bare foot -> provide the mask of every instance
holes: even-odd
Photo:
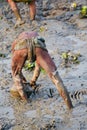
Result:
[[[13,27],[17,28],[22,25],[25,24],[25,21],[21,20],[17,20],[15,26]]]

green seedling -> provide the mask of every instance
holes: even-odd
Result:
[[[27,60],[24,66],[24,69],[27,70],[28,70],[32,71],[35,67],[35,62],[31,63],[28,61]],[[45,73],[45,70],[41,68],[40,71],[43,73]]]
[[[35,62],[31,63],[28,61],[27,61],[24,66],[25,70],[33,70],[35,66]]]
[[[62,56],[62,58],[64,61],[64,65],[71,64],[79,64],[80,63],[79,58],[81,56],[80,53],[75,54],[70,52],[71,51],[67,52],[63,52],[61,58]]]
[[[4,17],[0,16],[0,20],[4,19],[2,18]]]
[[[69,53],[66,52],[62,53],[62,58],[66,60],[67,58],[68,60],[68,54]]]
[[[0,57],[5,58],[6,56],[6,54],[4,54],[0,53]]]
[[[46,73],[44,69],[42,67],[40,70],[44,75]]]
[[[81,10],[79,14],[79,17],[82,18],[87,17],[87,6],[82,6]]]
[[[41,32],[45,31],[45,29],[42,25],[39,30]]]

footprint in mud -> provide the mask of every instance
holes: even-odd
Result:
[[[9,122],[3,118],[3,120],[1,117],[0,122],[0,130],[8,130],[12,127],[14,126]]]

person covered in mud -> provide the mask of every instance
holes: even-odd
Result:
[[[15,26],[15,27],[19,27],[17,26],[21,25],[25,23],[25,21],[23,21],[18,8],[16,3],[19,2],[25,2],[26,3],[27,2],[29,6],[30,19],[31,23],[34,19],[35,21],[36,11],[36,7],[35,0],[7,0],[11,8],[15,15],[17,20]]]
[[[55,64],[51,58],[46,47],[45,40],[39,36],[37,32],[32,31],[30,32],[22,32],[12,44],[12,78],[13,76],[14,85],[11,89],[13,92],[16,89],[20,96],[23,100],[28,101],[27,95],[25,90],[24,92],[24,84],[22,83],[26,82],[26,80],[24,76],[23,77],[22,69],[27,59],[28,60],[31,62],[35,62],[35,67],[33,76],[30,82],[31,87],[34,88],[32,87],[36,86],[36,82],[40,74],[40,68],[43,68],[48,75],[49,77],[55,85],[61,96],[65,102],[67,106],[69,109],[73,108],[72,102],[71,101],[67,90],[64,85],[62,80],[58,73],[57,68]]]

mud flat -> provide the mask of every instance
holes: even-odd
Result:
[[[38,31],[39,34],[45,38],[48,50],[57,66],[60,74],[63,80],[65,85],[70,93],[71,93],[80,89],[87,89],[87,23],[87,19],[78,19],[78,11],[73,11],[61,10],[55,9],[55,13],[53,9],[46,11],[45,9],[43,17],[41,15],[41,20],[37,22],[35,26],[31,27],[29,24],[27,16],[24,14],[26,20],[25,24],[18,28],[14,29],[14,24],[15,18],[9,7],[6,3],[1,3],[0,10],[0,55],[0,69],[0,129],[7,130],[87,130],[87,96],[82,96],[77,100],[72,98],[72,102],[74,107],[72,111],[68,111],[64,102],[57,91],[55,87],[47,76],[47,75],[42,72],[37,82],[40,86],[36,94],[32,94],[29,98],[30,102],[26,104],[26,103],[16,99],[12,98],[9,91],[12,85],[11,66],[11,44],[18,34],[23,31],[29,31],[33,30]],[[63,60],[61,56],[63,52],[69,51],[75,53],[79,53],[82,55],[79,59],[79,64],[72,64],[68,67],[61,66]],[[24,74],[29,82],[31,78],[33,72],[23,70]],[[23,6],[25,10],[27,6],[22,4],[18,6]],[[53,13],[49,14],[51,10]],[[51,4],[51,7],[55,6]],[[49,15],[46,16],[47,12]],[[50,89],[51,91],[53,93],[50,93]]]

